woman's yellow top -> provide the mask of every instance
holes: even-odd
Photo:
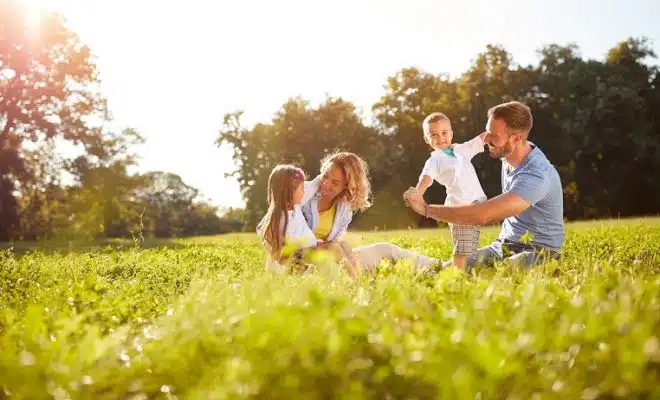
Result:
[[[331,232],[334,220],[336,208],[336,203],[333,203],[331,208],[323,212],[319,212],[319,221],[316,228],[315,232],[315,236],[319,239],[325,241],[330,233]]]

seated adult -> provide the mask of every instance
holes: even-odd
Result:
[[[543,263],[550,258],[559,259],[565,238],[563,215],[563,189],[558,172],[538,146],[527,140],[533,124],[533,118],[529,107],[522,103],[513,101],[493,106],[488,112],[485,141],[491,157],[502,159],[502,194],[481,204],[451,206],[437,205],[427,205],[422,196],[415,188],[410,188],[403,194],[406,204],[418,213],[427,217],[456,224],[473,225],[484,225],[492,221],[503,221],[498,239],[491,244],[478,250],[476,254],[468,258],[467,265],[471,267],[481,263],[491,265],[494,261],[506,259],[527,266]]]
[[[370,207],[371,187],[368,176],[368,168],[366,162],[356,154],[348,152],[336,152],[326,156],[321,162],[321,178],[312,180],[310,185],[305,185],[305,190],[310,190],[314,193],[309,201],[302,204],[302,212],[309,226],[318,240],[328,243],[340,243],[349,255],[351,250],[343,239],[356,211],[363,211]],[[391,243],[382,242],[353,248],[352,253],[358,266],[363,271],[373,271],[384,259],[394,263],[401,260],[410,260],[416,268],[427,269],[439,264],[440,260],[422,255],[402,248]]]

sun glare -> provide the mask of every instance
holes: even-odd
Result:
[[[43,11],[44,5],[44,0],[21,0],[22,5],[25,11],[25,26],[30,30],[36,30],[39,28],[41,17]]]

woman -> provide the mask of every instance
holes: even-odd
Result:
[[[367,164],[358,156],[349,152],[336,152],[325,157],[321,162],[321,175],[305,185],[305,190],[315,192],[309,200],[311,193],[307,193],[301,208],[306,221],[318,240],[327,243],[340,243],[346,252],[350,254],[350,249],[342,238],[351,223],[354,211],[363,211],[371,206],[370,198],[371,192]],[[439,264],[440,260],[432,258],[409,251],[391,243],[381,242],[352,249],[352,253],[358,266],[365,271],[371,271],[385,259],[395,262],[406,259],[411,260],[418,269],[428,269]]]
[[[309,195],[314,193],[309,188],[310,183],[304,182],[305,174],[301,169],[293,165],[279,164],[271,172],[268,182],[268,198],[269,206],[266,214],[257,226],[257,234],[267,254],[266,269],[281,273],[287,270],[291,272],[305,272],[309,266],[304,260],[307,250],[316,248],[319,242],[307,224],[301,210],[301,205],[305,199],[305,187]],[[346,254],[342,246],[334,243],[328,246],[326,241],[323,247],[331,251],[344,266],[351,277],[355,278],[357,274],[354,258],[352,254]],[[315,182],[321,178],[317,177]]]

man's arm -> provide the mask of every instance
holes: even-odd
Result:
[[[405,196],[407,204],[420,214],[430,218],[456,224],[469,225],[484,225],[493,221],[499,221],[511,216],[518,215],[531,206],[527,202],[517,195],[509,192],[493,198],[484,203],[480,204],[449,206],[435,205],[427,205],[417,191],[413,189],[408,191]]]

